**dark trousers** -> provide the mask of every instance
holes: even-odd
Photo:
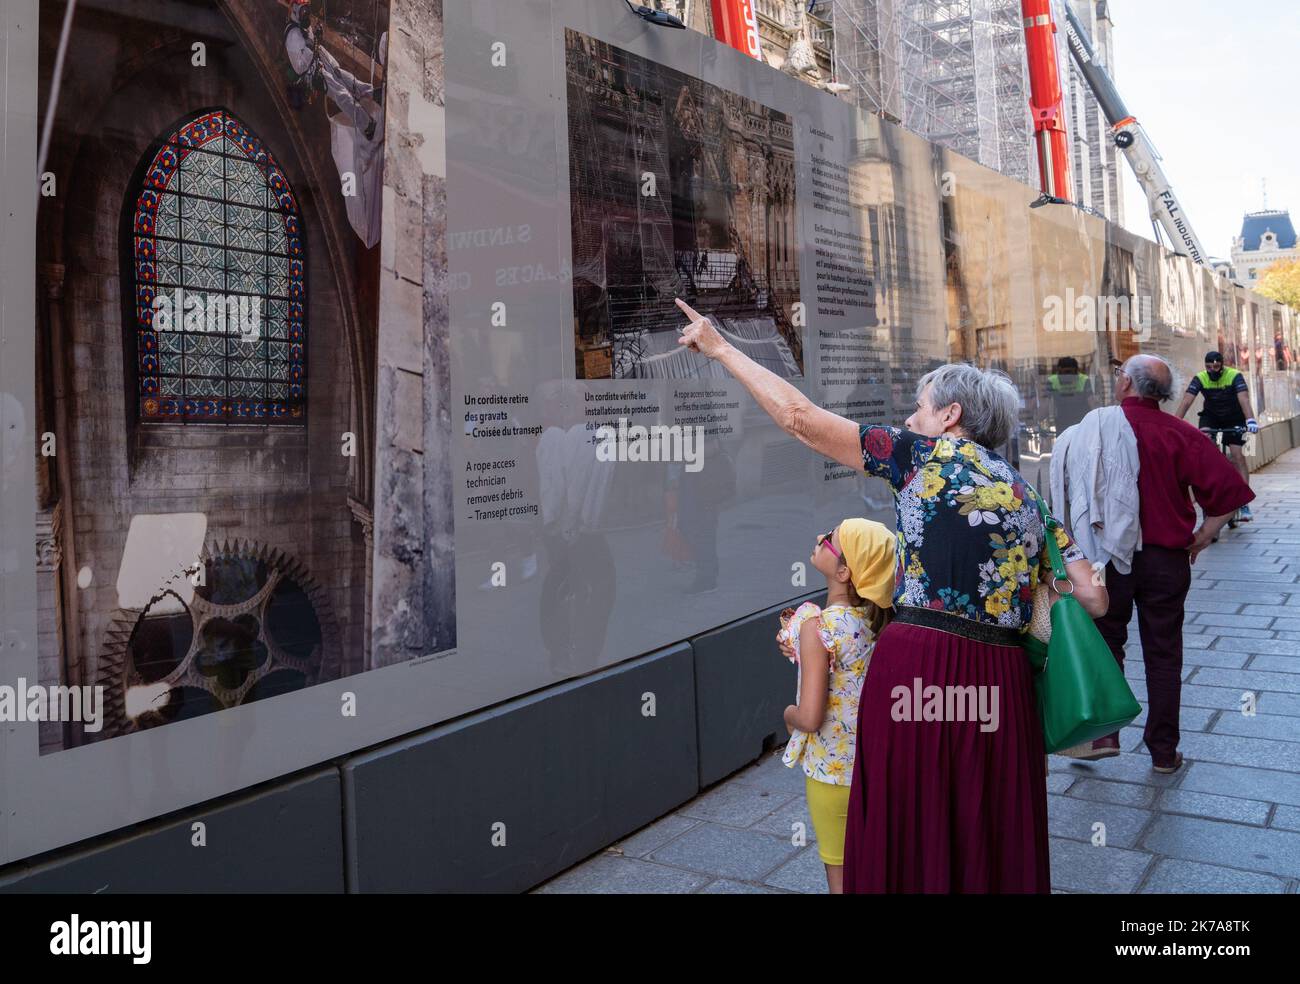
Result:
[[[1129,622],[1136,602],[1148,693],[1148,715],[1143,737],[1155,765],[1173,765],[1180,736],[1179,727],[1184,607],[1191,580],[1189,551],[1151,545],[1135,553],[1130,574],[1120,574],[1110,562],[1105,575],[1110,604],[1106,615],[1095,622],[1122,669]]]

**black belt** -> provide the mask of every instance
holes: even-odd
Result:
[[[1019,630],[1005,626],[976,621],[942,610],[898,604],[892,622],[913,624],[946,632],[985,644],[1018,647],[1023,645],[1023,633]]]

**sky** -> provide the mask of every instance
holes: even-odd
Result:
[[[1162,158],[1161,164],[1194,229],[1211,257],[1229,259],[1232,237],[1239,234],[1243,213],[1263,208],[1262,179],[1267,179],[1268,208],[1290,209],[1293,222],[1300,226],[1300,31],[1300,0],[1109,0],[1114,30],[1114,81],[1129,110],[1143,126]],[[1125,226],[1139,235],[1153,237],[1145,199],[1128,163],[1123,163]]]

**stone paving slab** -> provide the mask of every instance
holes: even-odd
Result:
[[[1289,830],[1300,831],[1300,807],[1286,806],[1278,806],[1274,812],[1270,825],[1275,828]]]
[[[1259,829],[1243,825],[1165,814],[1157,819],[1143,839],[1143,848],[1154,853],[1187,860],[1227,864],[1239,869],[1271,873],[1292,880],[1300,878],[1300,833],[1273,829]]]
[[[1234,629],[1251,628],[1265,629],[1273,619],[1267,616],[1225,615],[1210,613],[1199,613],[1196,618],[1196,622],[1203,625],[1209,625],[1226,626]]]
[[[1070,796],[1085,799],[1144,809],[1150,808],[1156,800],[1157,791],[1151,787],[1132,783],[1115,782],[1099,779],[1085,778],[1072,783],[1069,787]]]
[[[1262,826],[1266,823],[1272,807],[1268,802],[1193,791],[1189,789],[1176,788],[1166,790],[1160,795],[1159,808],[1163,812],[1227,820],[1253,825]]]
[[[1195,564],[1185,626],[1180,747],[1189,763],[1171,777],[1153,772],[1141,736],[1147,694],[1136,618],[1130,625],[1126,675],[1144,713],[1121,733],[1122,755],[1091,764],[1049,755],[1047,779],[1053,890],[1059,893],[1283,893],[1300,891],[1300,517],[1300,450],[1292,450],[1253,476],[1255,521],[1225,533]],[[803,771],[784,767],[778,749],[628,838],[541,886],[540,892],[642,892],[732,894],[825,893],[825,877],[805,803]],[[1241,714],[1246,693],[1254,695],[1256,715]],[[1105,846],[1094,846],[1098,824],[1104,824]]]
[[[1046,781],[1048,793],[1064,793],[1071,789],[1075,783],[1075,777],[1064,773],[1054,773],[1047,776]]]
[[[648,859],[684,869],[747,881],[758,881],[790,858],[798,849],[785,838],[755,831],[731,828],[716,824],[708,823],[699,825],[650,854]]]
[[[700,891],[700,894],[785,894],[775,888],[727,879],[719,879],[712,882]]]
[[[1184,648],[1184,666],[1204,666],[1219,667],[1231,669],[1243,669],[1250,658],[1250,654],[1242,653],[1233,653],[1215,649],[1205,648]]]
[[[1300,661],[1295,653],[1279,654],[1266,654],[1253,654],[1249,666],[1249,670],[1256,671],[1278,672],[1295,675],[1300,666]],[[1299,723],[1296,730],[1300,730]]]
[[[1214,762],[1235,765],[1250,766],[1267,761],[1271,768],[1300,774],[1300,744],[1263,738],[1255,738],[1197,733],[1189,733],[1182,736],[1179,747],[1185,755],[1197,761]]]
[[[1210,730],[1212,733],[1268,738],[1300,743],[1300,719],[1284,715],[1258,714],[1251,716],[1228,712],[1221,715]]]
[[[1180,730],[1185,731],[1209,731],[1216,717],[1226,713],[1213,708],[1192,707],[1184,706],[1180,716]],[[1140,713],[1131,726],[1140,729],[1145,727],[1147,712],[1145,704]]]
[[[684,816],[734,827],[749,827],[793,799],[796,794],[789,790],[776,792],[757,786],[752,786],[739,783],[724,783],[693,801],[680,811]]]
[[[711,876],[624,858],[601,855],[565,872],[536,891],[543,893],[566,894],[606,893],[621,894],[680,894],[694,892],[714,880]]]
[[[1286,882],[1273,876],[1250,872],[1244,872],[1209,864],[1163,858],[1157,865],[1140,891],[1145,894],[1274,894],[1286,891]]]
[[[1300,806],[1300,775],[1267,769],[1245,768],[1202,762],[1194,762],[1187,768],[1187,774],[1179,785],[1180,789],[1224,794],[1244,798],[1252,798],[1273,803]]]
[[[790,838],[802,831],[810,844],[815,843],[816,839],[805,797],[800,794],[764,819],[753,825],[752,829]]]
[[[1280,690],[1300,693],[1300,679],[1295,673],[1267,674],[1252,670],[1224,670],[1214,667],[1205,667],[1197,677],[1206,676],[1219,678],[1203,680],[1207,685],[1220,685],[1253,687],[1263,690]],[[1296,644],[1283,640],[1250,638],[1238,636],[1221,636],[1215,640],[1213,648],[1220,651],[1241,652],[1253,654],[1272,654],[1295,657]]]
[[[1258,694],[1257,708],[1259,712],[1300,718],[1300,695],[1288,694],[1271,694]]]
[[[1094,801],[1048,795],[1049,830],[1050,836],[1086,841],[1103,834],[1107,847],[1128,848],[1134,847],[1143,831],[1154,817],[1150,811]]]
[[[644,857],[694,826],[700,821],[679,815],[669,815],[640,831],[631,837],[614,846],[626,857]]]
[[[811,849],[802,851],[767,877],[765,881],[767,885],[785,889],[789,891],[808,894],[821,894],[826,892],[825,867],[816,851]]]
[[[1051,838],[1049,845],[1053,882],[1053,886],[1069,892],[1104,893],[1131,893],[1136,891],[1145,873],[1152,863],[1152,856],[1146,853],[1112,846],[1095,847],[1086,842]]]

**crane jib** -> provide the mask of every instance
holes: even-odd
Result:
[[[1188,254],[1195,262],[1203,264],[1203,260],[1196,240],[1180,215],[1180,209],[1172,193],[1166,190],[1160,193],[1159,197]]]
[[[1135,119],[1128,111],[1105,66],[1098,62],[1090,38],[1072,10],[1067,5],[1064,9],[1067,42],[1081,74],[1115,133],[1115,143],[1123,152],[1148,199],[1152,220],[1161,226],[1175,248],[1181,243],[1182,251],[1197,263],[1204,266],[1205,260],[1198,238],[1192,229],[1158,164],[1159,155]]]

